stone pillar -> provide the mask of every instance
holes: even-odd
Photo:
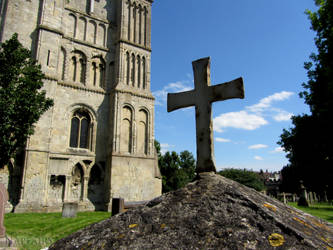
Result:
[[[83,190],[83,201],[87,201],[88,199],[88,185],[89,177],[87,176],[84,177]]]
[[[68,202],[70,198],[70,186],[71,176],[66,176],[65,184],[64,197],[64,202]]]

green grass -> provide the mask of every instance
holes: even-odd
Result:
[[[110,217],[110,212],[82,212],[77,214],[77,218],[62,218],[61,213],[27,213],[17,214],[13,213],[5,214],[5,218],[4,222],[6,229],[6,233],[11,237],[15,239],[19,249],[35,250],[47,247],[57,240],[69,235],[70,234],[93,223],[103,220]]]
[[[329,222],[333,223],[333,205],[327,204],[329,203],[323,203],[313,204],[308,207],[303,207],[297,206],[297,203],[289,202],[288,203],[288,204],[305,212],[312,215],[316,216],[325,220]]]

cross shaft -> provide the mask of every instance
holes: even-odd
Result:
[[[234,98],[244,98],[243,78],[239,78],[229,82],[212,86],[210,82],[210,57],[204,58],[192,62],[194,74],[194,82],[195,88],[194,90],[178,93],[168,93],[168,112],[174,111],[174,110],[191,106],[195,106],[196,116],[196,131],[197,153],[197,173],[216,171],[214,155],[213,129],[211,104],[212,102],[221,101]]]

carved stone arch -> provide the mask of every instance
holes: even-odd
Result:
[[[97,23],[93,20],[89,20],[88,25],[87,37],[87,41],[91,43],[96,44],[97,32]]]
[[[148,154],[149,126],[149,113],[147,109],[145,108],[141,108],[140,110],[139,108],[137,123],[138,121],[137,138],[137,151],[139,154],[143,154],[147,155]]]
[[[76,38],[77,28],[77,16],[73,13],[69,13],[69,22],[67,24],[67,29],[66,33],[71,37]]]
[[[98,87],[105,88],[105,79],[106,69],[106,65],[105,61],[102,56],[95,56],[91,59],[90,68],[90,84],[93,86]]]
[[[97,35],[98,39],[97,44],[102,46],[105,47],[106,47],[106,27],[104,23],[99,23],[97,32],[98,36]]]
[[[77,27],[78,33],[77,31],[78,35],[77,38],[84,41],[86,40],[87,26],[87,20],[84,16],[80,16],[78,20],[78,26],[77,24],[78,29]]]
[[[80,160],[76,162],[72,168],[71,174],[73,175],[75,170],[76,165],[77,166],[79,166],[83,169],[82,170],[83,177],[86,176],[87,170],[86,164],[81,160]]]
[[[128,86],[130,83],[130,76],[131,68],[130,59],[131,61],[130,53],[131,52],[127,51],[125,53],[125,68],[124,73],[125,71],[124,80],[125,78],[125,82]]]
[[[143,16],[144,16],[142,12],[143,12],[143,8],[141,4],[139,4],[138,7],[138,43],[141,44],[142,44],[143,38],[142,40],[143,36]]]
[[[143,89],[146,89],[147,87],[147,68],[146,57],[144,56],[142,56],[141,61],[141,69],[142,73],[141,75],[142,79],[141,84]]]
[[[71,54],[70,63],[70,71],[69,69],[70,78],[73,82],[77,82],[80,83],[85,84],[86,80],[86,73],[87,57],[83,51],[75,49]]]
[[[67,109],[65,115],[66,119],[70,119],[70,118],[75,111],[79,109],[84,109],[88,111],[88,115],[89,114],[92,121],[95,122],[97,121],[97,113],[93,107],[88,104],[84,103],[77,103],[70,105]]]
[[[95,163],[92,167],[89,175],[88,190],[88,200],[94,205],[95,209],[95,211],[101,210],[103,209],[104,201],[104,192],[105,188],[104,183],[105,170],[103,166],[99,163]]]
[[[59,55],[58,64],[58,73],[59,77],[61,80],[65,80],[66,65],[67,57],[67,53],[66,49],[62,46],[61,46]]]
[[[136,42],[137,38],[136,39],[137,35],[137,3],[134,1],[132,5],[132,10],[133,30],[132,28],[133,32],[132,34],[133,42]]]
[[[84,188],[84,181],[85,171],[84,173],[85,166],[83,162],[79,161],[73,167],[71,172],[70,191],[70,198],[73,202],[74,201],[78,202],[83,200]]]
[[[143,9],[143,42],[144,46],[148,46],[147,41],[147,25],[148,19],[147,21],[148,15],[148,13],[146,5]]]
[[[136,57],[134,51],[132,54],[131,52],[131,57],[130,61],[131,67],[131,72],[130,81],[132,86],[134,87],[135,86],[136,76],[135,78],[136,72]]]
[[[133,128],[134,112],[134,108],[131,106],[133,105],[125,104],[122,106],[121,113],[121,117],[120,138],[120,152],[123,153],[132,153],[133,151]]]
[[[96,112],[94,112],[92,108],[85,104],[76,104],[70,107],[70,111],[66,113],[66,117],[68,122],[68,134],[69,142],[68,144],[70,148],[78,148],[87,149],[91,151],[95,151],[96,139],[96,130],[97,126],[96,121],[97,121],[96,116]]]
[[[140,55],[137,55],[136,58],[136,73],[137,71],[136,77],[137,87],[140,88],[141,84],[141,77],[142,79],[141,74],[142,74],[141,65],[141,59]]]

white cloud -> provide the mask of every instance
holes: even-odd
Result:
[[[284,149],[281,147],[277,147],[272,151],[270,152],[275,153],[280,153],[284,152]]]
[[[170,150],[168,149],[174,147],[174,145],[171,145],[167,143],[162,143],[160,144],[161,148],[161,154],[163,154],[163,155],[168,151]]]
[[[262,144],[254,144],[256,145],[252,145],[247,148],[251,149],[257,149],[266,148],[269,146]]]
[[[191,82],[187,80],[183,81],[179,81],[167,84],[167,85],[163,87],[163,89],[155,91],[152,93],[156,100],[155,104],[158,105],[163,105],[166,103],[167,99],[167,94],[169,93],[182,92],[187,91],[193,89],[193,86],[190,86]]]
[[[218,137],[214,139],[216,140],[214,141],[221,142],[229,142],[232,140]]]
[[[260,100],[259,103],[249,106],[246,107],[249,111],[257,113],[258,112],[262,112],[265,110],[269,109],[271,106],[272,102],[277,101],[282,101],[287,99],[294,94],[293,92],[283,91],[282,92],[276,93]]]
[[[238,112],[231,112],[223,114],[220,115],[213,119],[214,125],[214,129],[218,132],[223,132],[223,129],[229,127],[248,130],[253,130],[269,123],[261,116],[254,114],[249,114],[248,112],[244,111],[240,111]]]
[[[222,114],[214,118],[214,130],[218,132],[223,132],[224,128],[228,127],[249,130],[254,130],[264,125],[269,124],[265,117],[270,117],[279,122],[289,120],[292,114],[284,110],[277,108],[272,107],[272,103],[278,101],[283,101],[287,99],[295,93],[287,91],[282,91],[264,98],[263,98],[256,104],[249,106],[245,107],[245,109],[237,112],[231,112]]]
[[[260,161],[264,159],[260,156],[254,156],[255,161],[256,160],[259,160]]]
[[[290,120],[290,119],[293,114],[282,110],[283,111],[281,111],[277,114],[274,116],[273,115],[273,119],[279,122],[283,121],[287,121]]]

